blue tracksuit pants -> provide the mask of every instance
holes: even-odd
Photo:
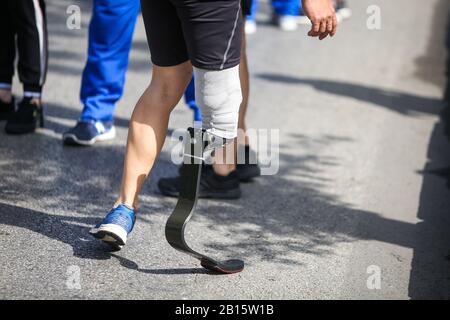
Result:
[[[272,6],[275,12],[279,15],[292,15],[297,16],[301,10],[301,0],[272,0]],[[255,18],[255,12],[256,14],[258,0],[253,0],[251,8],[251,13],[248,17],[247,15],[247,20],[254,20]]]
[[[297,16],[299,13],[301,0],[272,0],[272,5],[273,7],[275,12],[279,15],[290,15]]]
[[[128,63],[129,52],[131,48],[133,34],[140,7],[140,0],[93,0],[93,12],[89,28],[88,59],[83,73],[80,94],[80,99],[84,107],[80,120],[112,120],[116,102],[122,97]],[[195,112],[196,106],[193,87],[186,91],[186,100]],[[197,108],[197,118],[199,113]]]

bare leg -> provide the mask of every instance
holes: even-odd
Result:
[[[240,68],[240,78],[242,94],[242,102],[240,106],[239,113],[238,129],[242,129],[238,131],[239,143],[249,144],[249,140],[247,135],[245,134],[246,130],[246,115],[249,99],[250,86],[249,79],[249,73],[247,57],[246,50],[246,37],[244,32],[242,39],[241,55]]]
[[[192,75],[192,67],[189,61],[172,67],[162,67],[154,66],[151,83],[139,100],[133,112],[130,123],[124,165],[124,169],[120,194],[116,201],[115,206],[121,203],[136,208],[138,204],[138,195],[145,180],[162,148],[165,138],[170,114],[173,109],[178,103],[190,80]]]
[[[242,94],[242,102],[239,110],[238,131],[238,139],[235,139],[235,143],[231,143],[224,147],[225,148],[215,150],[215,162],[213,166],[214,171],[219,175],[226,176],[236,169],[236,153],[235,149],[238,143],[249,145],[249,140],[246,134],[246,125],[245,120],[249,97],[249,74],[246,50],[246,38],[245,31],[242,38],[241,55],[241,59],[239,69]]]

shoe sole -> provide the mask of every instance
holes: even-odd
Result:
[[[237,190],[223,191],[219,193],[219,192],[210,192],[201,191],[199,194],[198,198],[201,199],[224,199],[228,200],[239,199],[241,196],[241,192],[238,188]],[[173,197],[179,197],[179,191],[164,190],[160,188],[159,188],[162,194],[166,196]]]
[[[35,132],[36,128],[37,127],[31,126],[33,127],[16,126],[10,127],[11,126],[6,126],[5,128],[5,132],[9,134],[16,134],[14,135],[26,134]]]
[[[241,170],[237,169],[237,171],[239,178],[240,182],[244,182],[244,183],[253,181],[253,179],[260,176],[261,174],[261,172],[259,168],[257,167],[253,167],[250,169],[246,169],[243,174],[243,172]]]
[[[102,241],[106,244],[110,246],[113,251],[120,251],[123,247],[124,246],[119,244],[115,242]]]
[[[104,133],[97,136],[90,140],[80,140],[73,134],[63,134],[63,140],[65,144],[72,145],[93,146],[96,142],[112,140],[116,137],[116,131],[114,126],[112,129],[107,132]]]
[[[121,227],[117,225],[113,224],[104,224],[106,225],[101,225],[97,230],[97,232],[90,232],[94,237],[107,243],[115,246],[118,245],[123,246],[126,244],[127,238],[127,234],[125,230]]]
[[[101,240],[106,244],[107,244],[115,251],[120,251],[123,247],[123,245],[118,244],[116,239],[113,238],[109,235],[103,235],[103,237],[99,236],[97,236],[99,229],[95,227],[94,227],[89,230],[89,232],[90,234],[97,239]]]
[[[233,190],[229,191],[217,193],[213,192],[206,191],[208,192],[202,191],[204,192],[200,193],[199,198],[210,199],[228,199],[230,200],[235,199],[239,199],[241,196],[241,191],[239,190]]]

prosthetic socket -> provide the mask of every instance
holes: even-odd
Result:
[[[228,69],[217,71],[194,68],[195,76],[196,100],[202,112],[203,128],[210,134],[221,138],[232,139],[237,136],[237,128],[239,113],[239,108],[242,101],[242,94],[240,85],[239,70],[239,65]]]

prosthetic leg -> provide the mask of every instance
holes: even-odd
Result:
[[[244,266],[244,261],[234,259],[221,262],[213,259],[197,252],[191,249],[187,244],[184,237],[185,227],[195,210],[198,195],[203,157],[205,153],[215,148],[222,147],[228,140],[211,135],[204,130],[200,129],[189,128],[187,136],[185,140],[184,159],[183,166],[181,172],[181,186],[179,198],[176,206],[173,212],[167,221],[165,231],[166,238],[170,245],[181,252],[188,254],[200,260],[201,265],[205,268],[212,271],[225,274],[237,273],[243,270]]]

